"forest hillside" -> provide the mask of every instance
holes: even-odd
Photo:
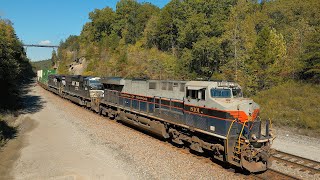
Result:
[[[239,82],[243,88],[246,96],[253,97],[262,104],[262,109],[265,117],[270,117],[270,107],[272,103],[266,103],[270,100],[264,97],[275,98],[275,104],[281,104],[286,107],[290,102],[283,103],[279,101],[291,101],[277,96],[278,91],[287,91],[286,87],[294,90],[301,98],[319,98],[320,66],[320,3],[316,0],[259,0],[215,0],[211,1],[203,0],[172,0],[161,9],[149,3],[139,3],[133,0],[120,0],[114,9],[107,7],[95,10],[89,14],[90,21],[84,24],[80,36],[73,35],[61,43],[57,53],[53,53],[52,60],[59,63],[58,71],[63,74],[69,74],[68,65],[79,58],[85,58],[87,63],[84,75],[134,77],[148,77],[154,79],[198,79],[211,80],[216,79],[231,80]],[[304,108],[295,108],[279,107],[278,110],[291,115],[282,117],[274,116],[275,122],[282,125],[286,124],[311,129],[320,129],[320,127],[313,124],[320,124],[319,118],[297,123],[284,123],[298,120],[292,120],[292,115],[304,112]],[[316,96],[303,96],[298,90],[303,87],[312,89],[312,94]],[[312,107],[315,114],[320,114],[320,103],[315,103]],[[301,89],[304,94],[309,92],[305,89]],[[303,102],[308,104],[308,99]]]

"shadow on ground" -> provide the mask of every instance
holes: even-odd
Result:
[[[9,140],[7,139],[12,139],[16,137],[17,132],[16,128],[9,126],[6,121],[0,121],[0,148],[3,143],[4,145],[4,141]]]
[[[41,97],[41,96],[27,94],[21,97],[21,107],[19,109],[19,114],[31,114],[35,113],[39,111],[44,107],[42,106],[46,103]]]
[[[17,89],[15,93],[12,93],[13,95],[3,97],[2,101],[0,103],[0,114],[6,115],[7,114],[12,114],[15,116],[22,114],[35,113],[41,110],[42,109],[45,102],[40,96],[36,95],[31,95],[30,92],[32,91],[32,87],[36,85],[35,79],[29,79],[31,80],[27,80],[20,85],[18,91]]]
[[[36,85],[35,79],[29,78],[31,79],[26,79],[20,83],[19,88],[16,88],[14,92],[9,95],[3,95],[5,94],[0,95],[0,146],[5,144],[9,140],[14,138],[17,136],[18,130],[15,124],[15,122],[19,115],[26,114],[33,114],[40,111],[43,107],[46,102],[40,96],[29,93],[32,91],[32,87]]]

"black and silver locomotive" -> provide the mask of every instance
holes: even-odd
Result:
[[[187,146],[191,149],[200,153],[207,152],[217,159],[245,169],[251,172],[256,172],[265,171],[270,164],[269,158],[271,145],[274,138],[271,132],[271,123],[265,120],[265,131],[262,132],[262,122],[259,117],[259,105],[252,100],[243,97],[241,88],[237,83],[222,81],[184,81],[162,80],[128,79],[117,77],[108,77],[104,78],[62,75],[50,75],[47,87],[47,89],[82,106],[85,106],[101,114],[122,122],[150,132],[181,145]]]

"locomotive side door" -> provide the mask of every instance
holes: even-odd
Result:
[[[201,86],[187,86],[186,89],[186,97],[184,101],[185,120],[186,124],[192,127],[193,127],[201,129],[205,129],[206,128],[201,126],[203,126],[201,122],[203,122],[202,115],[204,113],[203,108],[206,107],[206,93],[207,87]]]

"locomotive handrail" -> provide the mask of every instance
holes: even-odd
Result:
[[[227,135],[227,140],[229,138],[229,134],[232,126],[233,124],[236,120],[233,120],[230,126],[229,127]]]
[[[229,127],[226,140],[226,155],[228,152],[228,141],[231,128],[236,120],[237,119],[233,120]]]
[[[269,119],[270,129],[272,129],[272,121],[270,117]]]
[[[239,154],[240,152],[240,141],[244,128],[247,121],[245,121],[242,126],[241,132],[240,132],[238,140],[238,150],[237,150]]]

